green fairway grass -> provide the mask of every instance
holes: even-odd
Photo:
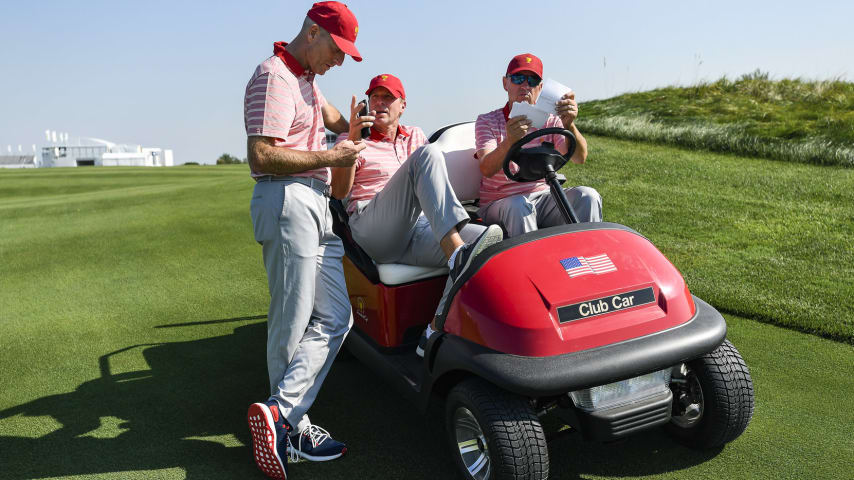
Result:
[[[248,208],[252,185],[246,166],[211,167],[50,169],[0,172],[0,402],[0,478],[197,479],[262,478],[251,458],[245,415],[248,404],[266,398],[265,321],[268,297],[260,247],[254,242]],[[627,224],[652,240],[684,274],[692,291],[728,314],[729,336],[750,366],[757,394],[756,414],[744,435],[718,452],[695,452],[677,445],[656,430],[615,445],[588,444],[569,434],[550,441],[552,478],[849,478],[854,465],[852,378],[854,367],[852,287],[852,223],[852,170],[711,154],[591,137],[589,164],[564,168],[570,184],[588,184],[603,193],[606,220]],[[446,478],[453,471],[433,421],[420,415],[357,361],[337,361],[312,411],[312,418],[351,446],[349,456],[333,462],[292,465],[292,478]],[[835,341],[759,322],[754,319],[841,340]]]
[[[820,164],[854,166],[854,83],[838,80],[810,81],[798,79],[771,80],[768,75],[757,71],[734,80],[725,77],[713,82],[705,82],[686,87],[667,87],[648,91],[629,93],[608,99],[584,102],[577,122],[581,131],[620,138],[676,145],[697,149],[744,154],[782,160]]]

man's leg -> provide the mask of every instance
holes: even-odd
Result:
[[[438,244],[455,229],[469,222],[469,216],[457,199],[449,182],[443,154],[437,147],[428,144],[418,149],[407,159],[384,187],[361,212],[351,216],[350,225],[354,238],[370,256],[380,263],[399,262],[407,249],[407,245],[415,233],[415,224],[422,211],[428,220],[435,238]]]
[[[318,255],[313,260],[315,264],[315,277],[311,280],[314,285],[313,309],[303,334],[283,376],[273,391],[274,397],[282,403],[287,417],[299,423],[313,402],[319,389],[333,362],[352,324],[352,312],[347,293],[341,261],[344,253],[343,246],[340,239],[331,232],[331,217],[324,220],[324,228]]]
[[[427,144],[415,151],[407,161],[410,176],[415,187],[415,193],[421,207],[432,229],[436,241],[441,244],[454,229],[458,232],[470,221],[470,217],[457,198],[450,183],[443,153],[436,145]],[[473,239],[468,242],[462,237],[463,243],[470,243]]]
[[[422,215],[416,225],[415,233],[408,246],[407,250],[398,262],[412,265],[441,267],[447,265],[445,254],[433,235],[428,221]],[[429,337],[433,332],[441,329],[435,322],[435,318],[443,313],[448,296],[453,284],[453,280],[449,275],[434,316],[434,320],[422,335],[416,352],[419,356],[423,356],[423,350]],[[471,244],[477,240],[485,231],[486,227],[469,223],[460,229],[459,234],[464,243]]]
[[[314,307],[316,263],[320,247],[320,227],[313,213],[313,197],[326,198],[302,184],[286,182],[259,182],[255,187],[251,207],[256,239],[263,246],[263,257],[268,279],[268,286],[271,299],[268,312],[267,363],[271,392],[271,396],[266,402],[253,404],[249,410],[249,421],[256,461],[265,473],[276,478],[284,478],[287,461],[287,432],[301,419],[293,416],[287,417],[294,405],[289,399],[276,395],[290,363],[298,349],[307,327]]]
[[[583,186],[563,189],[567,198],[580,222],[602,222],[602,200],[600,195],[594,188]],[[541,228],[565,224],[565,220],[561,214],[551,193],[548,190],[544,192],[538,192],[531,199],[535,205],[537,212],[538,223]]]
[[[437,267],[447,267],[447,261],[444,252],[436,240],[428,221],[422,216],[416,224],[414,234],[405,253],[397,262],[410,265]],[[460,229],[459,233],[464,243],[469,244],[474,243],[486,229],[484,225],[468,224]],[[441,299],[436,311],[436,316],[442,312],[446,297],[453,283],[450,277],[447,282]]]
[[[324,201],[319,207],[325,209],[326,213],[317,263],[314,306],[310,321],[304,335],[279,387],[277,398],[286,398],[293,406],[287,417],[298,421],[296,429],[298,435],[292,436],[293,453],[309,460],[330,460],[340,456],[347,450],[343,444],[332,439],[325,430],[311,424],[306,413],[314,401],[320,388],[334,361],[353,322],[352,311],[348,298],[341,259],[344,253],[342,242],[331,230],[332,220]]]
[[[312,196],[323,196],[301,184],[286,182],[261,182],[256,185],[251,207],[256,238],[263,246],[263,258],[268,279],[268,286],[271,299],[268,314],[267,362],[271,393],[275,392],[305,332],[314,307],[316,263],[320,247],[319,226],[312,214]]]
[[[468,224],[459,230],[459,233],[464,243],[469,244],[474,242],[483,234],[487,227],[482,225]],[[436,311],[436,316],[440,315],[443,311],[447,300],[447,297],[453,284],[453,280],[449,277],[447,281],[441,298]]]
[[[508,237],[514,237],[537,229],[537,211],[534,205],[526,195],[516,194],[492,202],[480,209],[478,213],[486,224],[498,224],[503,225]]]
[[[303,415],[290,414],[296,404],[296,393],[301,387],[284,385],[284,379],[295,356],[300,349],[314,310],[317,280],[317,262],[321,253],[320,236],[321,228],[316,215],[318,198],[325,199],[322,195],[306,186],[296,183],[271,182],[283,188],[282,206],[277,217],[279,241],[264,242],[263,249],[271,297],[271,302],[268,314],[268,337],[267,350],[268,370],[272,397],[281,405],[282,411],[291,425],[295,427]]]

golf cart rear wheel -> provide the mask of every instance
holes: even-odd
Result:
[[[752,381],[747,367],[738,350],[726,339],[717,349],[710,353],[685,364],[679,372],[675,372],[671,384],[674,400],[671,422],[664,428],[679,441],[694,448],[711,448],[720,447],[735,439],[743,433],[750,421],[754,410],[754,394]]]
[[[536,480],[548,478],[549,464],[545,434],[537,416],[526,399],[500,389],[481,379],[473,378],[462,382],[451,390],[446,400],[446,428],[455,462],[463,478],[478,480]]]

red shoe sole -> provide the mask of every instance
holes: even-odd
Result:
[[[247,415],[249,428],[253,441],[253,451],[255,460],[260,470],[270,478],[287,480],[286,468],[276,449],[277,439],[273,419],[269,409],[265,404],[255,403],[250,406]]]

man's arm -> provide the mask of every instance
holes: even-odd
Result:
[[[326,103],[321,107],[324,124],[325,127],[336,134],[340,134],[349,131],[350,125],[346,117],[344,117],[336,107],[329,103]]]
[[[484,177],[491,177],[502,170],[503,161],[511,146],[525,135],[532,122],[524,115],[509,119],[506,126],[506,132],[505,139],[498,144],[497,148],[491,150],[487,149],[482,149],[477,152],[477,155],[480,160],[480,168],[481,172]]]
[[[358,152],[364,149],[364,145],[356,145],[349,141],[343,141],[330,150],[318,151],[300,151],[288,148],[274,146],[274,139],[270,137],[258,136],[248,136],[247,141],[247,156],[251,169],[256,172],[273,175],[287,175],[329,166],[334,167],[352,166],[358,156]]]
[[[344,199],[349,193],[354,181],[356,166],[355,165],[348,167],[337,167],[331,169],[332,175],[331,195],[335,198],[340,199]]]
[[[569,92],[561,97],[556,106],[556,110],[563,126],[575,136],[577,141],[575,151],[570,159],[574,164],[584,164],[588,152],[586,140],[577,128],[574,122],[578,115],[579,111],[574,92]],[[562,154],[566,154],[568,150],[567,143],[562,143],[559,149]]]
[[[582,164],[585,162],[588,152],[586,139],[577,128],[573,121],[568,129],[576,138],[576,148],[573,154],[570,158],[571,161],[576,164]],[[565,142],[561,147],[560,150],[562,154],[566,154],[568,150],[568,146]]]
[[[355,162],[352,166],[335,168],[332,168],[332,185],[331,192],[332,196],[338,199],[342,199],[346,197],[352,187],[354,180],[356,168]],[[361,129],[369,127],[373,125],[374,116],[368,115],[359,117],[358,113],[361,105],[356,102],[356,96],[352,96],[350,121],[348,125],[348,135],[347,140],[367,146],[361,139]],[[375,113],[373,111],[368,114]]]

